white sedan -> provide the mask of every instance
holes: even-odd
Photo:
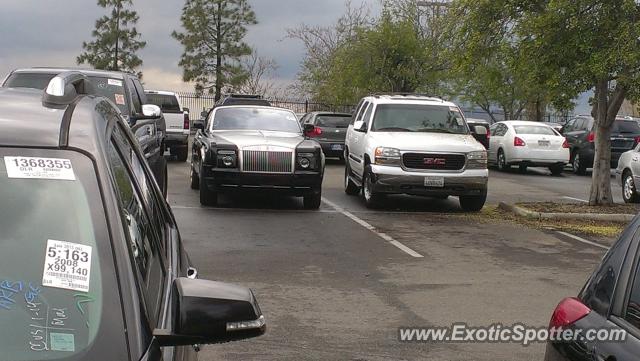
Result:
[[[529,166],[548,167],[553,175],[559,175],[569,161],[570,156],[569,145],[566,139],[551,127],[543,123],[524,121],[502,121],[492,125],[490,129],[490,145],[488,155],[488,163],[497,165],[498,169],[504,171],[517,164],[523,173]]]

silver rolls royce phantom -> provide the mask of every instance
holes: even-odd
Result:
[[[204,120],[194,122],[194,128],[198,129],[192,146],[191,179],[191,188],[199,189],[201,205],[216,205],[219,193],[258,190],[268,190],[286,195],[303,197],[305,209],[318,209],[321,202],[321,189],[324,172],[325,160],[320,144],[305,135],[313,133],[313,129],[305,129],[298,121],[294,113],[288,110],[272,107],[244,106],[223,106],[214,108]]]

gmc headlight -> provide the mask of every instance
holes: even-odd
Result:
[[[219,168],[237,168],[237,156],[235,150],[218,150],[217,155],[217,164]]]
[[[298,153],[297,156],[297,161],[296,168],[299,170],[316,170],[317,168],[317,157],[315,153]]]
[[[487,169],[487,151],[475,151],[467,154],[467,169]]]
[[[401,154],[400,149],[393,148],[379,147],[375,149],[375,164],[380,165],[400,166]]]

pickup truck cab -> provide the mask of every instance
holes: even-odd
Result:
[[[368,96],[361,100],[348,127],[345,148],[345,193],[356,196],[361,190],[367,207],[376,207],[386,194],[405,194],[444,198],[457,195],[464,211],[477,211],[483,208],[487,195],[488,174],[486,149],[474,137],[460,109],[453,103],[436,98],[413,94]],[[486,127],[479,126],[474,129],[476,134],[486,133]]]
[[[164,91],[146,90],[145,92],[149,103],[156,105],[161,109],[164,115],[166,124],[166,137],[165,143],[172,156],[176,156],[178,160],[183,162],[187,160],[188,156],[188,146],[190,131],[190,126],[189,109],[183,107],[178,95],[174,92]]]

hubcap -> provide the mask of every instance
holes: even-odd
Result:
[[[634,185],[632,176],[628,175],[625,179],[624,184],[624,195],[626,199],[631,199],[633,195],[634,189]]]
[[[349,187],[349,180],[348,169],[346,169],[345,172],[345,189]]]
[[[365,180],[364,185],[363,193],[366,200],[370,200],[371,198],[371,183],[370,176],[367,175]]]
[[[574,156],[573,169],[577,171],[579,169],[580,165],[580,159],[579,154],[577,154]]]
[[[500,169],[504,169],[505,167],[505,161],[504,154],[500,152],[498,161]]]

